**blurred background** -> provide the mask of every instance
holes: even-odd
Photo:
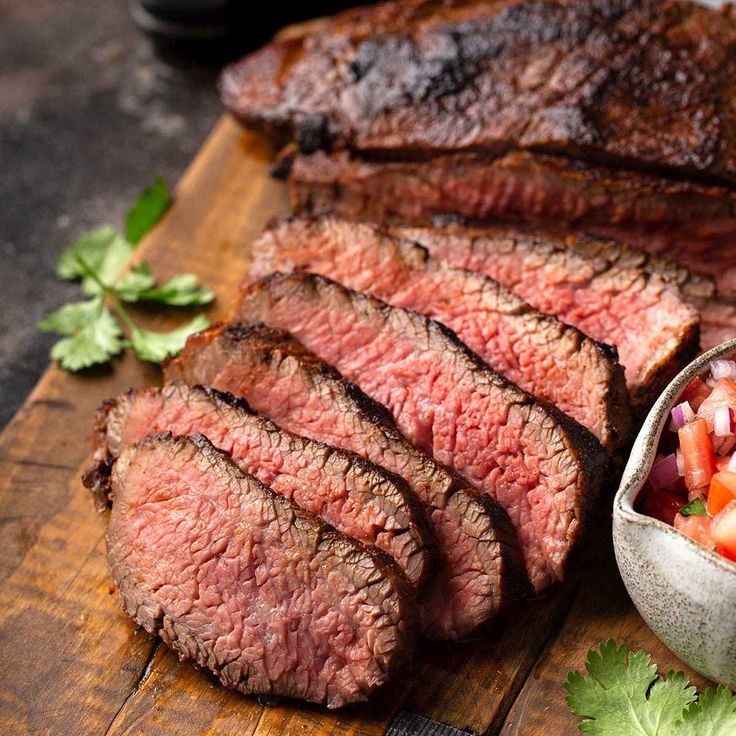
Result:
[[[300,19],[327,14],[354,3],[336,0],[277,3],[272,11],[251,3],[222,0],[62,0],[0,0],[0,333],[0,429],[9,421],[48,364],[48,350],[57,337],[39,332],[35,325],[45,312],[77,297],[77,288],[56,278],[53,267],[60,248],[91,227],[105,222],[119,223],[141,189],[160,172],[173,187],[221,112],[216,87],[217,74],[225,62],[265,42],[277,28]]]

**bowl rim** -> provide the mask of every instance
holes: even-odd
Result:
[[[634,443],[614,499],[613,509],[614,519],[618,517],[644,528],[649,528],[668,535],[673,535],[704,561],[714,565],[726,574],[736,575],[736,564],[691,539],[664,522],[637,512],[633,504],[653,465],[660,438],[670,414],[682,392],[691,380],[703,372],[711,361],[736,351],[736,337],[703,353],[681,370],[662,392],[645,419]]]

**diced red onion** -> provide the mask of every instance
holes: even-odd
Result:
[[[678,449],[675,454],[677,467],[679,476],[684,477],[685,473],[684,458],[681,451]]]
[[[680,476],[675,454],[671,454],[655,463],[650,474],[649,479],[652,486],[655,490],[668,486],[675,482]]]
[[[710,366],[711,375],[715,381],[719,380],[723,378],[736,379],[736,361],[721,359],[711,361]]]
[[[713,420],[714,434],[718,437],[726,437],[733,434],[736,429],[734,421],[734,414],[731,408],[727,406],[723,406],[716,409]]]
[[[736,472],[736,453],[733,453],[735,454],[731,457],[727,466],[727,470],[731,472]]]
[[[736,436],[721,437],[716,437],[714,443],[715,453],[721,456],[728,455],[736,446]]]
[[[687,423],[695,419],[695,414],[690,406],[689,402],[685,401],[673,408],[671,414],[673,423],[676,429],[683,427]]]

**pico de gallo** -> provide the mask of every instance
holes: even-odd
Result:
[[[659,452],[637,504],[640,511],[673,526],[683,534],[731,561],[736,561],[736,360],[716,360],[711,363],[708,374],[693,379],[684,391],[678,404],[672,410],[669,425],[660,442]]]

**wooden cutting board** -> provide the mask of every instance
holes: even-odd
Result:
[[[51,366],[0,439],[0,734],[214,735],[351,734],[366,736],[396,733],[445,733],[411,715],[416,714],[477,734],[577,734],[576,723],[564,704],[564,683],[568,670],[583,667],[587,650],[610,636],[651,652],[662,669],[684,668],[655,638],[633,609],[615,569],[607,512],[568,583],[545,597],[525,604],[486,639],[451,645],[420,645],[413,673],[372,703],[335,712],[295,702],[259,700],[229,692],[140,630],[120,610],[107,573],[105,554],[106,516],[97,514],[78,477],[89,457],[88,441],[94,410],[100,401],[130,387],[160,382],[160,369],[126,357],[108,368],[73,376]],[[288,209],[287,188],[267,175],[273,151],[262,138],[241,131],[231,119],[222,118],[178,186],[175,205],[136,251],[160,279],[182,271],[193,271],[218,294],[210,316],[215,320],[225,315],[248,262],[250,244],[269,218]],[[171,327],[183,318],[180,314],[140,314],[151,328]],[[687,671],[699,686],[704,681]]]

